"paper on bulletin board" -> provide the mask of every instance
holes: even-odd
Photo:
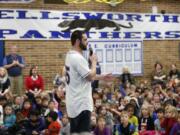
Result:
[[[121,74],[122,72],[123,67],[128,67],[131,73],[135,75],[143,75],[143,42],[141,41],[89,41],[89,43],[88,47],[91,47],[96,54],[98,58],[98,62],[100,63],[102,73],[113,73],[114,75]]]

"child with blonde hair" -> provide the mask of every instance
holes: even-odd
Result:
[[[171,130],[173,126],[177,121],[178,113],[177,109],[173,106],[167,106],[165,109],[165,118],[161,125],[162,128],[165,128],[165,135],[169,135]]]
[[[138,135],[138,132],[136,130],[134,125],[129,122],[129,115],[127,111],[123,111],[120,116],[121,116],[121,120],[120,124],[118,124],[114,125],[113,130],[113,135],[122,135],[120,134],[125,135]]]
[[[141,116],[139,120],[139,130],[142,132],[147,131],[154,130],[154,122],[152,117],[151,114],[150,110],[149,105],[148,103],[144,103],[141,108]]]
[[[177,123],[175,124],[174,125],[171,130],[170,133],[170,135],[179,135],[180,133],[180,111],[178,114]]]
[[[11,86],[10,80],[8,76],[7,70],[5,68],[1,67],[0,68],[0,97],[5,97],[7,100],[9,95],[9,98],[11,98],[10,90],[10,86]]]

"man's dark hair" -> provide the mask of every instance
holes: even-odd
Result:
[[[71,36],[71,43],[73,47],[75,43],[78,38],[81,42],[82,40],[82,35],[85,33],[82,31],[77,30],[73,32]]]

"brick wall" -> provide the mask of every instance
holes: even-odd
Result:
[[[52,80],[54,76],[57,72],[61,72],[61,69],[64,63],[64,55],[71,46],[69,41],[5,41],[5,45],[6,53],[10,52],[9,51],[9,46],[13,44],[17,45],[19,48],[19,53],[25,57],[26,64],[27,66],[24,71],[25,76],[28,74],[30,66],[35,64],[39,65],[40,73],[45,79],[45,83],[47,91],[52,88]],[[125,0],[125,2],[115,7],[112,7],[106,4],[98,3],[93,1],[87,4],[76,4],[78,5],[73,4],[65,5],[43,4],[43,0],[37,0],[30,4],[0,4],[0,8],[23,8],[38,9],[61,10],[73,10],[96,11],[104,11],[137,12],[145,13],[152,12],[151,7],[155,5],[158,7],[158,11],[164,10],[168,13],[180,13],[180,1],[176,0],[158,0],[154,2],[150,0],[146,2],[141,2],[138,0]],[[178,47],[180,43],[180,41],[144,41],[144,76],[138,78],[140,79],[145,78],[149,78],[153,68],[155,61],[161,61],[164,66],[165,70],[169,70],[168,69],[171,63],[176,63],[179,68],[180,66],[179,51]]]

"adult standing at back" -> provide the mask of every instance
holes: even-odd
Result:
[[[16,53],[18,49],[16,45],[12,45],[14,46],[11,46],[10,50],[10,54],[6,55],[3,61],[3,64],[6,69],[7,69],[11,83],[11,87],[13,94],[21,95],[22,93],[23,81],[22,70],[25,66],[24,60],[23,57]]]
[[[66,104],[68,116],[70,119],[70,131],[72,135],[89,135],[90,133],[90,118],[93,107],[92,92],[91,81],[96,80],[106,80],[111,79],[111,75],[110,74],[104,75],[96,75],[97,56],[94,53],[90,58],[90,60],[92,64],[91,68],[89,69],[88,65],[88,61],[82,56],[83,50],[87,50],[87,45],[88,43],[86,34],[82,32],[77,30],[72,33],[71,38],[72,50],[71,50],[67,53],[65,62],[66,72],[66,79],[67,83],[66,88]]]

